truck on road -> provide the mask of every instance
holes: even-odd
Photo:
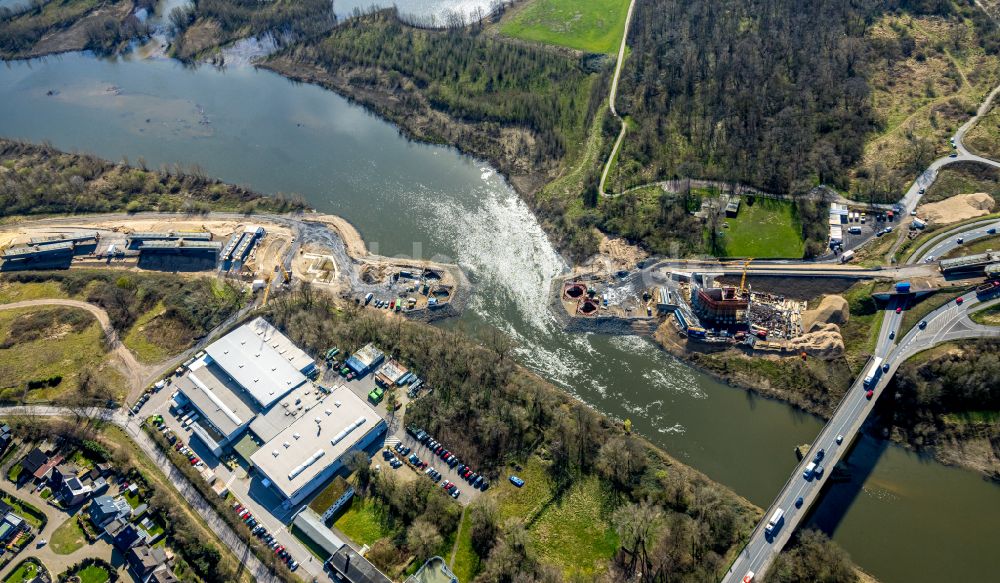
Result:
[[[779,507],[772,514],[765,528],[765,533],[769,536],[773,536],[780,528],[783,523],[784,515],[783,509]]]
[[[871,362],[871,363],[863,380],[864,387],[869,387],[880,375],[882,371],[882,357],[874,357]]]

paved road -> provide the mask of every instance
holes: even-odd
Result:
[[[1000,228],[1000,220],[995,218],[971,222],[948,230],[933,237],[923,244],[907,259],[906,264],[913,264],[923,261],[931,261],[940,259],[940,257],[953,250],[969,244],[978,239],[994,235]],[[957,238],[962,238],[963,242],[959,243]],[[995,233],[988,233],[991,229]]]
[[[864,374],[854,382],[834,414],[813,443],[810,456],[824,448],[826,454],[821,463],[827,469],[826,478],[844,455],[866,419],[875,402],[881,395],[900,364],[919,352],[946,341],[964,338],[1000,337],[1000,327],[981,326],[971,321],[968,316],[971,312],[1000,302],[1000,297],[981,304],[974,294],[966,294],[964,303],[960,305],[950,302],[926,316],[926,328],[915,327],[901,339],[897,338],[905,310],[897,315],[895,299],[888,304],[874,355],[880,357],[888,367],[875,382],[866,388],[863,381]],[[806,457],[796,468],[752,535],[748,543],[723,580],[727,583],[737,583],[749,572],[763,574],[786,543],[820,493],[823,478],[808,480],[803,477],[804,468],[813,459]],[[784,511],[784,521],[773,537],[765,533],[765,523],[778,507]],[[875,393],[870,401],[866,395],[867,388]],[[799,497],[804,500],[799,508],[795,504]],[[842,435],[842,443],[837,443],[837,437]],[[865,369],[866,374],[870,367],[870,362]]]
[[[232,552],[250,573],[256,581],[266,583],[279,583],[280,579],[272,575],[269,570],[252,552],[244,540],[235,532],[203,497],[200,493],[160,450],[155,443],[138,425],[138,421],[128,417],[122,410],[92,408],[84,412],[88,417],[105,421],[120,426],[163,472],[173,486],[205,521],[209,527]],[[78,413],[65,408],[48,406],[13,406],[0,408],[0,415],[38,416],[43,417],[72,417]]]

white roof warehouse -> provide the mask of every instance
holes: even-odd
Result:
[[[271,486],[292,504],[302,500],[344,465],[350,452],[367,447],[386,430],[385,422],[370,406],[346,387],[338,387],[321,403],[282,431],[251,456],[251,462],[270,482]]]

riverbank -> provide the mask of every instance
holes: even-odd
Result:
[[[145,28],[133,13],[138,9],[151,9],[156,3],[148,0],[85,0],[81,1],[48,2],[15,13],[8,20],[0,22],[0,58],[5,60],[28,59],[63,53],[86,50],[109,54],[119,51],[130,40],[145,34]]]

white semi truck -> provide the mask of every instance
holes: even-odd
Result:
[[[882,358],[880,357],[873,358],[869,367],[863,380],[864,387],[867,388],[879,377],[882,371]]]

